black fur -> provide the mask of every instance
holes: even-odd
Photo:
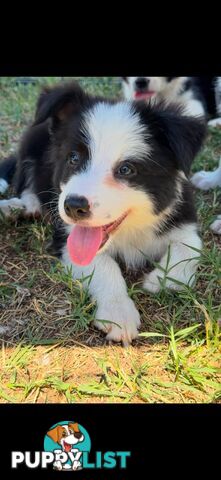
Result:
[[[203,96],[205,106],[206,108],[207,115],[212,118],[217,116],[217,110],[215,98],[215,86],[216,78],[218,77],[212,76],[201,76],[199,77],[192,77],[193,80],[196,87],[200,93],[201,95],[201,99]]]
[[[0,179],[2,178],[10,184],[11,183],[14,176],[16,170],[17,158],[15,154],[0,162]]]

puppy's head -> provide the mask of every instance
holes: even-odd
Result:
[[[63,450],[67,452],[71,450],[72,446],[79,442],[81,442],[84,440],[84,436],[81,431],[80,433],[79,427],[77,423],[70,423],[67,425],[59,425],[48,431],[47,434],[54,442],[59,444],[62,446],[62,450]]]
[[[182,82],[186,81],[187,77],[150,77],[140,76],[138,77],[122,77],[122,86],[125,99],[130,100],[147,100],[153,97],[155,97],[160,93],[165,93],[165,95],[172,90],[176,92],[178,87],[180,88]]]
[[[129,229],[141,228],[145,225],[153,225],[158,222],[158,216],[170,206],[177,194],[177,184],[181,171],[183,176],[188,173],[193,159],[201,146],[205,133],[205,125],[203,121],[184,116],[178,106],[151,105],[141,102],[111,102],[105,99],[90,97],[75,85],[53,88],[47,100],[39,110],[36,122],[41,122],[50,116],[52,136],[51,156],[54,166],[54,183],[59,191],[59,214],[64,223],[70,226],[69,231],[75,226],[75,247],[86,259],[93,258],[96,253],[108,247],[110,241]]]

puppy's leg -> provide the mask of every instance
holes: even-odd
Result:
[[[53,468],[56,470],[57,470],[61,471],[62,469],[62,465],[61,461],[57,460],[59,461],[55,461],[53,464]]]
[[[73,267],[73,278],[78,279],[92,275],[89,281],[85,281],[85,287],[88,288],[92,297],[97,303],[97,308],[96,317],[94,324],[97,328],[107,333],[107,340],[111,340],[119,342],[122,341],[124,345],[129,344],[138,334],[138,328],[140,324],[140,319],[139,314],[133,302],[129,297],[127,293],[126,283],[123,278],[118,264],[107,254],[98,254],[88,267],[80,267],[71,263],[66,247],[64,248],[62,259],[64,264]]]
[[[221,186],[221,161],[220,163],[219,168],[212,172],[201,171],[194,174],[192,178],[191,177],[191,181],[194,186],[203,190],[207,190],[211,188],[214,188],[218,186]]]
[[[3,178],[0,178],[0,193],[2,194],[6,192],[9,186],[8,182]]]
[[[219,234],[221,235],[221,215],[218,215],[216,219],[210,226],[210,228],[214,233]]]
[[[23,216],[39,216],[41,213],[41,207],[40,202],[36,194],[30,189],[25,189],[22,193],[20,198],[16,197],[11,198],[6,200],[0,200],[0,209],[7,218],[12,215],[15,209],[20,211]]]
[[[208,125],[213,127],[220,126],[221,126],[221,118],[217,118],[210,120],[208,123]]]
[[[37,195],[34,193],[33,192],[31,188],[28,188],[24,190],[21,195],[21,199],[25,207],[24,215],[29,216],[37,216],[41,214],[41,205]]]
[[[16,197],[13,197],[13,198],[6,200],[0,200],[0,211],[7,217],[12,215],[14,210],[18,210],[22,211],[24,208],[24,206],[21,199]]]
[[[146,289],[151,292],[158,292],[161,288],[162,285],[173,290],[181,290],[184,288],[182,284],[192,286],[194,281],[199,257],[199,252],[193,249],[201,250],[202,244],[196,230],[196,225],[190,224],[179,228],[175,228],[170,234],[169,239],[168,249],[166,253],[159,262],[160,267],[155,269],[149,274],[145,275],[143,286]]]

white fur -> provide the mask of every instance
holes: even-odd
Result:
[[[0,209],[6,217],[10,216],[13,212],[13,210],[17,209],[22,211],[24,215],[29,215],[42,212],[41,211],[41,207],[40,202],[36,194],[32,193],[32,191],[28,189],[27,189],[22,192],[21,198],[14,197],[7,200],[0,200]]]
[[[145,276],[144,285],[143,283],[144,288],[151,292],[158,292],[161,288],[162,279],[164,282],[164,287],[176,290],[182,290],[186,284],[187,285],[192,286],[195,279],[195,274],[200,254],[194,248],[200,251],[202,246],[202,243],[197,233],[195,224],[190,224],[170,231],[167,237],[168,243],[167,251],[161,259],[159,264],[164,270],[163,272],[160,268],[156,268],[149,274]]]
[[[139,115],[134,110],[132,105],[128,102],[122,102],[112,105],[100,102],[96,105],[89,114],[86,114],[83,129],[88,137],[91,156],[94,165],[109,165],[110,161],[112,165],[120,158],[123,160],[129,156],[134,158],[146,156],[148,152],[145,137],[147,137],[146,127],[141,125]]]
[[[0,193],[2,194],[8,189],[9,185],[7,181],[5,179],[1,178],[0,179]]]
[[[218,215],[216,219],[211,225],[210,227],[211,229],[214,233],[219,234],[221,235],[221,215]]]
[[[26,189],[22,192],[21,199],[25,206],[25,213],[28,215],[37,213],[41,213],[41,205],[39,200],[36,194],[31,191],[33,190],[29,189]]]
[[[208,122],[208,124],[209,126],[214,127],[221,126],[221,118],[216,118],[211,120]]]
[[[6,216],[10,216],[13,212],[16,209],[22,210],[25,208],[23,203],[22,200],[16,197],[14,197],[7,200],[0,200],[0,209],[3,213]]]
[[[196,187],[202,190],[209,190],[210,188],[214,188],[218,186],[221,186],[221,163],[220,161],[220,166],[214,171],[210,172],[208,171],[200,171],[194,174],[191,179],[192,184]]]

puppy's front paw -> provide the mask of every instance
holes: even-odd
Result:
[[[62,469],[62,465],[60,461],[56,461],[53,463],[53,467],[56,471],[57,470],[61,471]]]
[[[0,200],[0,211],[7,217],[13,216],[13,213],[19,211],[19,212],[24,210],[24,205],[20,199],[16,197],[12,197],[14,198],[4,200]]]
[[[221,126],[221,118],[216,118],[214,119],[209,121],[208,124],[210,126],[214,127]]]
[[[208,190],[211,188],[215,188],[217,185],[217,176],[216,172],[212,172],[200,171],[193,175],[191,179],[191,183],[196,187],[203,190]]]
[[[82,468],[81,462],[76,460],[75,459],[72,466],[72,470],[77,471],[77,470],[81,470]]]
[[[216,220],[210,225],[210,229],[215,233],[221,235],[221,215],[218,215]]]
[[[144,276],[143,288],[147,290],[152,293],[156,293],[160,291],[161,287],[160,279],[162,278],[162,272],[158,269],[154,269],[152,272]]]
[[[138,335],[138,329],[140,325],[140,316],[132,300],[128,297],[123,297],[116,300],[110,299],[110,304],[99,305],[96,315],[96,319],[93,324],[99,329],[107,333],[106,339],[117,342],[123,341],[122,342],[125,346],[131,343]],[[107,321],[107,323],[100,321],[99,320]]]
[[[163,282],[164,273],[159,269],[155,269],[149,274],[145,276],[143,284],[143,288],[147,290],[152,293],[156,293],[160,291],[163,285],[166,288],[177,291],[185,290],[185,285],[192,284],[194,281],[195,275],[195,267],[191,267],[187,268],[185,272],[185,267],[178,272],[173,273],[173,269],[168,275],[172,279],[166,278]]]

